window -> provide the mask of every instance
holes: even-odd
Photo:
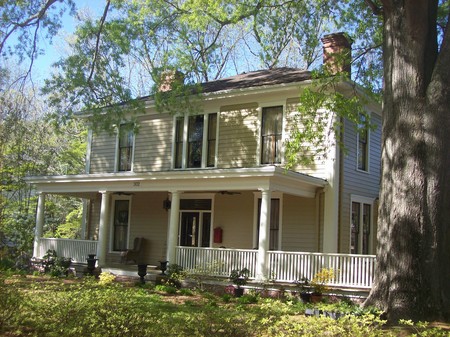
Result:
[[[113,251],[122,251],[127,249],[128,239],[129,210],[130,200],[115,200],[114,211],[113,236]]]
[[[358,132],[357,137],[358,141],[357,154],[357,166],[358,170],[368,171],[368,152],[369,147],[368,146],[369,134],[366,120],[366,116],[360,113],[360,122],[358,126]]]
[[[280,221],[280,199],[271,199],[270,222],[269,246],[269,250],[280,250],[279,243]],[[256,242],[259,242],[260,214],[261,212],[261,199],[258,199],[258,208],[257,235]]]
[[[207,146],[208,150],[207,161],[207,166],[210,167],[214,167],[215,165],[216,149],[216,141],[217,119],[217,114],[209,114],[208,117],[208,142]]]
[[[216,158],[216,142],[217,120],[217,114],[208,114],[206,115],[199,115],[176,118],[175,125],[174,154],[174,168],[191,168],[214,167]]]
[[[132,169],[133,142],[134,138],[133,132],[129,126],[122,125],[120,128],[119,133],[118,156],[118,171],[131,171]]]
[[[261,143],[262,150],[261,151],[261,164],[277,164],[281,163],[282,127],[283,106],[278,106],[276,107],[271,107],[263,108],[262,113],[262,120]]]
[[[371,213],[372,205],[368,203],[360,202],[353,201],[351,207],[351,250],[350,248],[352,254],[369,254],[370,250],[371,226]]]
[[[188,153],[187,155],[188,163],[187,167],[192,168],[197,168],[201,167],[202,161],[203,134],[204,118],[203,114],[196,116],[189,116],[188,137]]]

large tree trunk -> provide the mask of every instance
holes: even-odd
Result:
[[[438,1],[408,1],[384,0],[383,4],[384,16],[384,83],[382,174],[378,230],[377,267],[374,286],[365,305],[375,305],[385,310],[390,321],[405,318],[419,319],[450,318],[450,91],[450,46],[448,28],[442,46],[438,52],[436,37],[436,17]]]

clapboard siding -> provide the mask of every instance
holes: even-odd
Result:
[[[93,134],[92,139],[91,151],[90,168],[90,173],[111,173],[115,171],[115,166],[116,140],[117,138],[115,134],[110,134],[106,132],[100,132]]]
[[[238,106],[226,106],[221,108],[219,123],[218,156],[218,162],[217,166],[220,168],[245,167],[255,167],[257,163],[257,154],[259,131],[258,105],[255,103]]]
[[[368,172],[364,172],[357,170],[357,133],[352,123],[345,121],[344,128],[344,141],[347,152],[343,157],[343,167],[341,204],[340,229],[340,252],[344,253],[348,253],[350,249],[350,222],[351,196],[354,195],[370,198],[374,200],[379,196],[379,187],[381,167],[381,117],[374,113],[371,115],[372,123],[377,125],[377,129],[369,131],[369,168]],[[372,212],[373,223],[375,221],[376,207],[375,203]],[[376,233],[374,225],[372,235]]]
[[[287,141],[293,138],[291,134],[295,125],[301,129],[301,118],[299,115],[298,109],[299,99],[297,98],[289,98],[286,102],[286,109],[284,119],[284,141]],[[295,171],[315,176],[321,178],[328,179],[329,173],[327,170],[326,161],[318,156],[313,154],[314,150],[313,147],[309,152],[314,158],[313,162],[307,166],[298,164],[291,168]],[[305,144],[303,148],[305,152],[307,150],[307,144]]]
[[[316,200],[312,198],[303,198],[286,195],[283,198],[283,210],[282,233],[282,242],[281,249],[287,251],[305,251],[318,252],[318,224]]]
[[[171,167],[173,116],[166,114],[159,114],[139,121],[139,131],[136,136],[135,143],[134,166],[134,172],[158,171],[169,170]]]

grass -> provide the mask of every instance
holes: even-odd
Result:
[[[431,337],[450,336],[449,330],[417,324],[386,328],[376,313],[372,311],[363,312],[356,306],[345,303],[321,304],[323,310],[340,310],[350,314],[336,320],[326,317],[306,317],[304,313],[308,306],[293,297],[276,300],[262,298],[256,294],[250,294],[238,299],[228,296],[182,289],[156,287],[150,284],[144,285],[113,282],[113,278],[106,274],[100,281],[93,278],[73,279],[52,278],[47,276],[13,275],[2,273],[0,277],[0,336],[185,336],[347,336],[426,336]]]

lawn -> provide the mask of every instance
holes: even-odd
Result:
[[[4,271],[0,276],[0,336],[203,336],[395,336],[450,336],[449,330],[427,326],[416,325],[407,327],[385,327],[377,314],[373,311],[362,311],[359,307],[350,305],[348,301],[316,305],[306,305],[292,295],[279,300],[264,298],[255,293],[237,299],[227,294],[221,296],[210,293],[154,285],[149,283],[144,286],[139,284],[113,281],[111,276],[105,275],[100,280],[88,277],[80,278],[64,279],[47,276],[17,275]],[[315,307],[327,311],[339,311],[347,313],[337,320],[327,317],[305,316],[305,310]]]

